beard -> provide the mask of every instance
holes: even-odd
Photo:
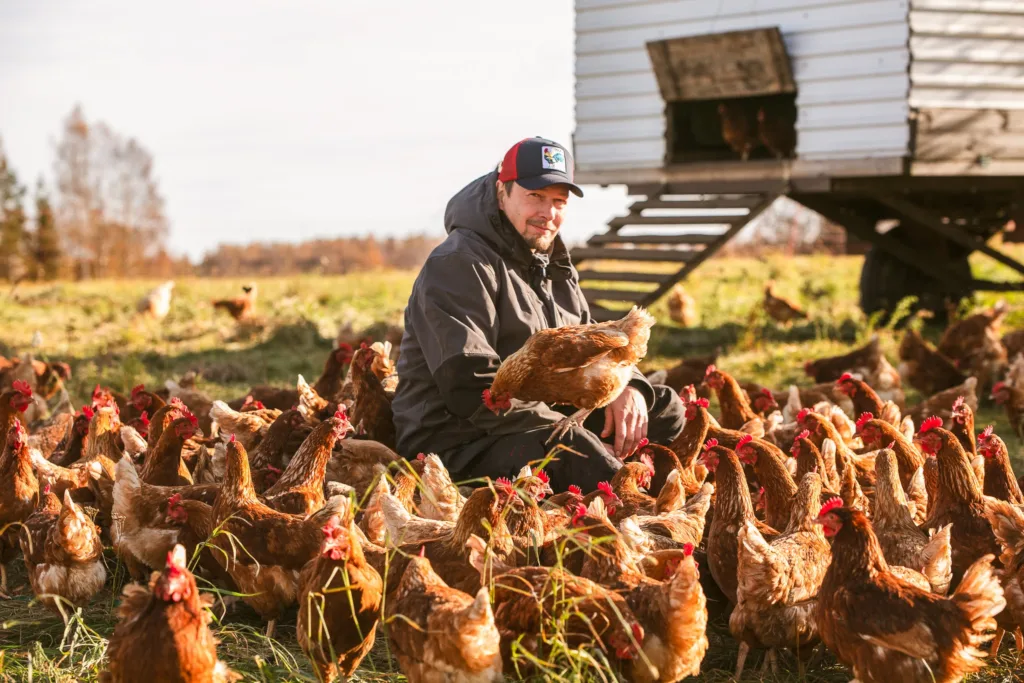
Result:
[[[530,248],[538,252],[546,252],[550,250],[558,231],[546,231],[542,232],[530,232],[523,238]]]

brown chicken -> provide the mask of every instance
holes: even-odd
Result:
[[[266,409],[242,412],[233,410],[222,401],[212,401],[210,415],[218,427],[219,433],[223,439],[233,435],[245,449],[254,449],[265,436],[270,426],[281,415],[280,411]]]
[[[870,413],[864,413],[857,420],[857,433],[861,438],[866,448],[871,449],[889,448],[893,450],[897,461],[900,483],[903,490],[908,491],[910,484],[918,469],[925,465],[925,457],[917,447],[903,435],[901,431],[887,422],[876,418]]]
[[[836,382],[845,372],[859,374],[868,379],[869,383],[874,384],[873,377],[875,371],[884,360],[878,337],[874,336],[867,345],[843,355],[832,357],[828,357],[806,362],[804,366],[805,373],[813,378],[816,383]]]
[[[655,513],[657,500],[639,490],[648,488],[654,473],[653,463],[649,457],[642,457],[640,462],[632,462],[626,463],[616,472],[611,481],[612,488],[621,502],[613,509],[608,509],[609,517],[616,523],[627,517],[638,514],[651,515]],[[600,491],[590,495],[600,495]],[[587,498],[584,502],[589,503]]]
[[[123,408],[119,406],[122,421],[129,423],[133,420],[140,417],[144,413],[151,416],[160,408],[167,404],[162,397],[152,392],[146,390],[145,385],[136,385],[131,391],[130,397],[127,403]]]
[[[18,418],[12,418],[12,424],[5,434],[5,446],[0,455],[0,530],[0,596],[6,596],[7,586],[6,565],[14,559],[19,545],[19,525],[29,517],[38,505],[40,493],[38,481],[33,469],[27,441],[28,435]]]
[[[958,580],[970,565],[986,554],[997,554],[999,549],[985,514],[984,497],[967,456],[953,434],[941,428],[941,419],[931,417],[922,424],[916,439],[922,450],[931,457],[937,457],[938,471],[938,491],[923,529],[937,531],[948,524],[952,524],[952,560],[954,581]]]
[[[122,602],[118,609],[119,622],[110,638],[107,649],[108,668],[100,677],[101,683],[133,683],[146,680],[185,683],[221,683],[242,678],[229,670],[216,656],[216,641],[209,628],[210,615],[206,609],[212,602],[209,596],[201,596],[194,577],[187,567],[184,548],[178,545],[168,555],[165,568],[158,574],[154,572],[148,588],[131,583],[124,588]]]
[[[837,495],[840,489],[840,481],[833,454],[831,462],[827,462],[821,451],[809,438],[810,432],[805,429],[797,435],[791,448],[790,455],[796,459],[796,470],[793,482],[802,480],[805,475],[810,472],[817,472],[822,478],[823,491]]]
[[[707,536],[707,554],[709,567],[713,578],[731,603],[736,604],[738,556],[737,533],[747,520],[757,525],[763,536],[769,541],[778,536],[778,532],[759,523],[755,518],[749,490],[739,458],[734,451],[718,445],[716,439],[709,439],[702,457],[705,465],[715,475],[716,487],[716,498],[714,514]]]
[[[237,321],[247,320],[252,317],[255,309],[257,294],[257,288],[255,283],[250,283],[242,287],[243,295],[239,297],[228,299],[215,300],[210,302],[215,310],[220,309],[225,311],[233,318]]]
[[[533,334],[522,347],[503,361],[490,387],[484,391],[483,397],[486,407],[496,413],[511,409],[513,399],[524,401],[541,401],[551,404],[570,404],[578,409],[575,413],[561,421],[552,434],[551,439],[558,439],[573,425],[582,424],[590,413],[611,403],[625,388],[632,377],[636,365],[646,354],[650,331],[656,319],[643,309],[635,307],[619,321],[541,330]]]
[[[402,671],[411,683],[433,683],[446,680],[500,683],[503,679],[500,637],[489,602],[487,587],[479,588],[475,597],[449,586],[433,569],[428,559],[414,556],[408,560],[393,598],[386,602],[389,643]]]
[[[319,555],[304,567],[299,578],[299,613],[296,629],[299,646],[310,660],[321,681],[329,682],[340,676],[348,680],[373,646],[383,600],[383,582],[378,572],[366,562],[353,520],[332,518],[323,529],[324,539]]]
[[[670,291],[667,297],[667,303],[670,319],[680,325],[687,328],[696,326],[699,321],[696,300],[685,290],[681,284],[677,283]]]
[[[268,428],[264,436],[256,447],[249,452],[250,466],[254,472],[270,467],[283,471],[294,452],[288,450],[287,446],[293,434],[305,425],[305,419],[299,410],[289,409],[281,413]]]
[[[383,444],[392,449],[396,449],[396,435],[391,404],[392,396],[386,392],[384,386],[371,367],[379,351],[370,346],[364,346],[356,351],[353,357],[349,373],[352,380],[354,392],[354,401],[352,413],[352,424],[360,435]]]
[[[917,425],[927,418],[936,415],[941,417],[947,425],[952,417],[953,407],[957,400],[962,397],[966,405],[973,411],[978,410],[977,378],[968,377],[964,382],[954,387],[939,392],[929,397],[905,412]]]
[[[916,330],[907,329],[899,348],[900,374],[904,380],[923,394],[931,395],[963,383],[967,377],[960,372],[952,360],[941,353],[921,336]]]
[[[116,466],[116,477],[113,489],[112,523],[109,530],[112,543],[117,554],[126,564],[134,577],[140,579],[145,578],[144,566],[154,570],[162,565],[168,551],[172,549],[178,538],[178,529],[170,510],[169,502],[173,497],[177,500],[199,500],[211,505],[221,489],[219,484],[169,486],[149,484],[141,479],[135,467],[128,458],[123,458]]]
[[[747,425],[760,421],[760,417],[752,410],[746,394],[732,376],[714,366],[708,366],[704,382],[715,391],[721,412],[719,424],[726,429],[741,430]]]
[[[984,556],[967,570],[963,580],[950,598],[944,598],[911,585],[893,575],[868,520],[861,512],[840,508],[826,510],[818,519],[828,537],[833,539],[832,560],[819,592],[817,614],[819,632],[823,641],[842,663],[850,666],[858,681],[892,681],[952,683],[982,668],[984,653],[979,647],[992,636],[996,625],[994,618],[1007,604],[991,566],[992,556]]]
[[[55,416],[50,424],[35,429],[29,438],[29,447],[38,450],[41,457],[48,460],[51,456],[68,443],[75,418],[74,413],[62,413]]]
[[[761,106],[758,110],[757,116],[758,126],[758,137],[762,144],[778,159],[791,158],[796,148],[797,136],[795,127],[796,119],[796,108],[791,104],[780,103],[775,105]]]
[[[1019,439],[1024,440],[1024,388],[1014,387],[1002,382],[998,382],[993,386],[991,397],[994,401],[1004,407],[1010,425]]]
[[[759,144],[758,135],[758,127],[756,111],[749,102],[742,100],[722,100],[717,108],[721,123],[721,134],[723,139],[732,151],[739,155],[742,161],[747,161],[752,150]]]
[[[972,375],[983,378],[982,386],[986,386],[984,379],[992,377],[1005,368],[1007,360],[1007,351],[1001,340],[1001,323],[1010,309],[1002,300],[994,307],[971,315],[950,325],[944,333],[937,346],[938,351],[956,363],[959,368],[969,370]]]
[[[330,498],[322,509],[305,518],[279,512],[263,504],[257,498],[252,483],[247,455],[237,440],[227,443],[225,481],[213,507],[213,526],[220,526],[234,538],[229,542],[226,534],[215,537],[214,542],[226,552],[214,554],[246,596],[244,600],[268,621],[268,634],[273,632],[274,621],[296,600],[297,572],[320,551],[322,530],[329,518],[348,505],[342,496]]]
[[[730,632],[741,643],[736,672],[737,681],[742,673],[747,654],[751,648],[769,649],[769,661],[775,669],[775,648],[792,648],[800,656],[807,657],[818,640],[817,625],[814,616],[815,600],[831,558],[830,549],[820,528],[813,523],[821,506],[821,476],[812,472],[804,476],[797,491],[791,517],[782,535],[768,543],[751,520],[745,520],[738,533],[737,602],[729,621]]]
[[[31,388],[24,381],[16,381],[12,386],[12,388],[0,393],[0,443],[0,453],[5,446],[7,437],[20,414],[24,414],[33,403],[33,396]]]
[[[699,398],[692,401],[685,401],[685,423],[682,431],[669,446],[678,458],[680,476],[687,496],[698,492],[707,473],[705,467],[697,462],[700,455],[710,427],[710,417],[708,411],[709,401],[705,398]]]
[[[279,511],[305,516],[322,508],[325,500],[324,485],[326,466],[337,440],[343,437],[351,428],[343,410],[339,409],[335,416],[317,426],[305,441],[275,484],[267,489],[263,494],[264,501],[270,507]]]
[[[93,412],[91,408],[84,406],[80,412],[75,414],[67,439],[53,452],[49,458],[54,464],[66,467],[82,458],[84,452],[85,440]]]
[[[25,520],[20,539],[22,552],[30,583],[37,598],[48,608],[66,615],[78,607],[82,607],[103,587],[107,575],[102,556],[103,547],[99,529],[71,498],[69,493],[64,494],[63,508],[56,495],[50,492],[44,494],[39,508]]]
[[[196,417],[188,411],[171,421],[170,425],[163,430],[155,447],[148,451],[140,475],[143,481],[149,484],[160,486],[184,486],[193,484],[192,477],[182,457],[182,451],[186,440],[202,435]]]
[[[808,317],[806,312],[798,306],[786,298],[778,296],[774,290],[774,281],[770,281],[766,284],[764,294],[763,307],[768,316],[774,320],[781,323],[790,323],[795,320],[804,319]]]
[[[1000,560],[1004,568],[1002,582],[1007,603],[1007,609],[997,617],[999,624],[1011,630],[1024,627],[1024,551],[1024,510],[1017,506],[1002,500],[987,499],[986,504],[987,515],[1002,551]],[[1018,631],[1017,644],[1020,650],[1021,639]]]
[[[1016,505],[1024,505],[1024,498],[1018,482],[1014,475],[1010,461],[1007,446],[999,436],[993,433],[993,429],[990,424],[978,437],[978,452],[985,458],[984,473],[984,483],[983,494]]]
[[[876,392],[864,381],[854,377],[849,373],[844,373],[836,382],[836,389],[849,397],[853,404],[853,414],[858,415],[866,412],[881,416],[885,405]]]
[[[337,442],[332,456],[327,465],[327,481],[345,483],[355,489],[357,497],[362,497],[374,483],[377,477],[375,469],[378,465],[389,466],[403,460],[398,454],[383,444],[371,440],[347,438]],[[411,506],[413,494],[418,493],[418,480],[410,476],[402,479],[406,488],[400,498],[407,494]]]
[[[765,524],[775,529],[785,529],[789,523],[797,492],[797,486],[787,468],[785,454],[769,442],[747,435],[737,444],[735,451],[741,462],[752,467],[757,481],[764,489]]]
[[[891,450],[883,449],[876,458],[876,483],[872,522],[883,554],[888,564],[906,567],[921,572],[927,579],[934,593],[945,595],[948,591],[952,577],[950,525],[942,526],[931,537],[916,525],[899,479],[896,454]]]

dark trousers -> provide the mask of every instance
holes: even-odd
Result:
[[[514,477],[524,465],[537,466],[550,454],[551,459],[544,467],[550,478],[550,484],[555,492],[565,491],[571,483],[579,486],[585,493],[595,490],[599,482],[610,480],[622,463],[606,451],[599,436],[605,421],[605,409],[594,410],[581,427],[572,427],[559,441],[545,444],[554,428],[544,428],[501,437],[496,440],[488,438],[462,447],[455,452],[463,456],[467,450],[475,453],[467,466],[451,473],[454,481],[464,481],[480,478]],[[648,438],[653,444],[669,445],[682,431],[685,420],[684,408],[676,392],[665,385],[654,385],[655,401],[649,408]],[[555,409],[568,415],[575,412],[575,408],[559,406]],[[447,462],[454,453],[440,455]],[[615,441],[612,435],[607,442]]]

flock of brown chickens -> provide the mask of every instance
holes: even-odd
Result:
[[[578,648],[628,681],[676,681],[698,673],[708,648],[708,611],[728,614],[729,629],[740,644],[738,674],[751,650],[765,650],[765,665],[776,669],[781,651],[791,651],[802,668],[822,643],[862,681],[956,681],[981,667],[1006,630],[1020,642],[1024,615],[1024,496],[1011,470],[1006,443],[990,429],[976,430],[977,389],[989,385],[1019,415],[1023,359],[1006,368],[1015,335],[999,336],[1003,308],[957,321],[937,348],[907,331],[896,371],[874,341],[846,355],[806,363],[815,386],[779,391],[740,382],[707,359],[689,359],[663,375],[685,403],[686,427],[670,445],[646,444],[595,491],[552,491],[543,469],[525,467],[514,481],[499,479],[471,489],[455,485],[440,458],[428,453],[406,461],[395,453],[390,400],[397,382],[389,342],[337,347],[312,387],[300,376],[295,390],[259,386],[232,402],[214,400],[188,381],[173,382],[157,393],[139,385],[127,397],[97,386],[89,406],[29,422],[28,412],[70,368],[10,362],[0,380],[0,558],[4,566],[20,554],[40,605],[64,613],[91,600],[107,582],[103,549],[108,546],[136,581],[124,590],[103,681],[223,681],[237,678],[217,657],[208,606],[195,575],[234,594],[267,621],[268,633],[297,606],[297,639],[322,681],[351,675],[372,648],[379,627],[409,681],[499,681],[505,676],[544,675],[550,663]],[[916,408],[904,405],[903,381],[933,395]],[[567,384],[598,362],[563,373]],[[598,326],[564,332],[586,337]]]

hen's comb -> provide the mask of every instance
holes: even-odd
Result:
[[[599,482],[597,487],[599,492],[606,495],[616,495],[610,483],[606,481],[601,481],[603,482]]]
[[[12,389],[18,393],[26,397],[32,397],[32,390],[30,386],[26,381],[22,380],[17,380],[12,383]]]
[[[235,443],[236,441],[236,435],[231,433],[229,441],[231,443]]]
[[[82,406],[82,413],[87,419],[91,420],[95,413],[93,409],[89,406]]]
[[[505,477],[501,477],[494,481],[496,486],[509,489],[513,487],[511,480]]]
[[[183,401],[178,397],[172,397],[169,402],[174,407],[180,408],[184,407]]]
[[[46,484],[44,488],[44,494],[47,494],[51,492],[51,486],[50,484]]]
[[[858,418],[856,422],[856,427],[859,432],[865,424],[869,421],[874,420],[874,415],[870,412],[863,412]]]
[[[1007,386],[1005,382],[1001,381],[995,384],[992,389],[992,393],[995,394],[1003,389]]]
[[[753,436],[749,434],[745,434],[739,441],[737,444],[737,450],[750,443],[753,441]]]
[[[142,411],[140,415],[139,419],[142,424],[147,427],[151,424],[147,411]]]
[[[774,396],[770,389],[766,388],[762,388],[760,393],[773,400],[774,400]]]
[[[694,549],[694,544],[689,542],[684,544],[683,551],[685,556],[692,556]]]
[[[810,430],[805,429],[796,436],[794,440],[794,444],[799,441],[803,439],[809,438],[810,434]]]
[[[918,434],[922,434],[937,428],[941,428],[943,424],[942,418],[935,416],[931,416],[923,421]]]
[[[182,497],[181,493],[176,493],[170,497],[167,502],[168,506],[176,506],[180,504]]]
[[[547,484],[550,482],[550,479],[546,472],[542,470],[538,470],[533,474],[544,483]]]
[[[425,461],[426,457],[425,453],[421,452],[417,454],[416,459],[418,461]]]
[[[145,386],[143,383],[132,388],[131,393],[131,397],[134,398],[145,391]]]
[[[706,441],[704,445],[704,450],[707,451],[718,446],[719,444],[718,439],[712,438]]]
[[[648,446],[650,443],[649,438],[643,437],[638,443],[636,447],[636,451],[642,449]]]
[[[419,557],[421,558],[425,558],[425,545],[421,545],[421,547],[419,553]]]
[[[984,441],[988,441],[993,435],[993,425],[988,425],[982,432],[979,436],[977,440]]]
[[[699,398],[692,402],[696,405],[706,409],[710,406],[709,400],[706,398]]]
[[[820,509],[818,517],[822,517],[829,512],[835,509],[843,507],[843,503],[842,499],[838,497],[834,497],[826,502]]]
[[[577,503],[574,508],[571,523],[573,526],[580,519],[586,516],[588,512],[586,506],[581,503]]]
[[[582,491],[580,487],[576,485],[569,485],[568,492],[575,495],[582,495]]]
[[[713,365],[708,365],[705,371],[705,377],[707,377],[711,375],[712,374],[717,372],[717,368],[716,365],[712,364]]]
[[[837,381],[839,383],[845,382],[845,381],[853,379],[852,374],[848,372],[844,372]]]
[[[811,413],[811,409],[806,407],[801,409],[797,416],[797,422],[802,423],[805,418]]]

